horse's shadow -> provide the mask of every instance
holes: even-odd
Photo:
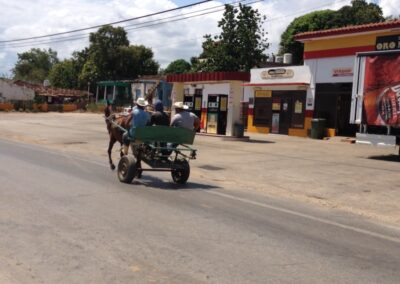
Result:
[[[191,182],[190,179],[184,184],[178,184],[173,182],[172,179],[170,181],[152,176],[144,175],[139,179],[135,178],[131,184],[144,186],[150,188],[165,190],[208,190],[221,188],[215,185],[214,185],[195,182]]]

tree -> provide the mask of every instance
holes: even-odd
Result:
[[[140,75],[153,75],[158,73],[159,65],[153,58],[154,54],[152,50],[142,45],[130,45],[128,51],[130,52],[126,53],[131,56],[132,60],[132,64],[130,68],[129,78],[136,78]]]
[[[88,61],[90,61],[89,65],[96,65],[98,79],[103,80],[114,80],[118,78],[118,74],[119,73],[118,67],[122,65],[121,58],[121,48],[130,46],[126,31],[121,27],[104,26],[94,33],[91,33],[89,40],[90,41]]]
[[[385,20],[381,9],[377,4],[372,3],[368,3],[364,0],[352,0],[351,6],[345,6],[337,11],[327,10],[312,12],[297,18],[292,21],[281,36],[280,48],[279,53],[293,53],[293,64],[301,64],[303,57],[303,46],[301,43],[294,41],[294,36],[299,33],[311,31],[321,30],[344,27],[344,26],[366,24],[368,23],[381,22]]]
[[[262,28],[262,24],[266,19],[266,17],[259,14],[257,10],[253,10],[250,6],[245,6],[240,5],[240,12],[238,16],[237,31],[237,35],[240,41],[239,43],[237,53],[238,51],[240,66],[240,70],[246,70],[248,71],[255,66],[266,59],[266,55],[263,53],[269,46],[265,37],[266,33]]]
[[[72,89],[77,88],[78,84],[79,71],[75,68],[73,60],[65,60],[63,61],[58,63],[54,65],[49,74],[49,78],[52,86],[62,88],[66,88],[66,89],[70,88]]]
[[[335,27],[342,27],[350,25],[358,25],[378,22],[382,22],[385,20],[382,10],[377,4],[373,3],[368,3],[364,0],[352,0],[351,6],[345,6],[338,10],[336,14],[335,23]]]
[[[101,78],[99,74],[100,73],[96,64],[93,60],[89,59],[83,66],[78,78],[79,82],[79,83],[82,87],[85,83],[87,84],[91,82],[95,82],[102,79],[99,78]]]
[[[265,19],[258,11],[249,6],[239,4],[239,10],[231,5],[225,5],[225,9],[223,17],[218,24],[221,29],[221,34],[212,38],[211,35],[204,35],[205,40],[202,45],[203,51],[198,58],[191,58],[193,69],[195,71],[248,71],[253,67],[266,59],[266,55],[263,53],[269,46],[265,37],[266,34],[261,27]]]
[[[302,62],[304,49],[303,44],[294,40],[294,36],[299,33],[303,32],[328,29],[332,27],[335,16],[335,11],[327,10],[322,11],[316,11],[297,18],[292,21],[284,32],[281,36],[280,47],[279,54],[288,53],[292,53],[293,57],[293,64],[299,64]]]
[[[191,68],[191,64],[183,59],[177,59],[179,60],[172,61],[166,68],[163,73],[166,74],[180,74],[189,72]]]
[[[81,70],[79,77],[79,85],[84,86],[89,82],[93,82],[101,80],[117,80],[132,79],[136,78],[140,75],[144,75],[157,74],[159,66],[157,62],[153,59],[154,54],[152,50],[142,45],[130,45],[126,31],[120,27],[115,28],[111,26],[104,26],[94,33],[90,33],[90,44],[87,49],[79,53],[75,53],[76,66],[80,66]]]
[[[14,75],[14,80],[23,80],[35,83],[42,83],[48,76],[50,71],[54,64],[58,63],[57,52],[51,49],[45,50],[46,49],[40,50],[41,49],[32,48],[31,50],[23,53],[18,53],[18,59],[12,71]]]

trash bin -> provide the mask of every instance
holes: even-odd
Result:
[[[321,139],[325,136],[326,132],[326,119],[322,118],[316,118],[311,120],[311,138],[316,139]]]
[[[234,123],[233,134],[234,137],[236,137],[240,138],[244,136],[244,125],[241,123]]]

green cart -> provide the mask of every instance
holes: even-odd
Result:
[[[136,140],[130,143],[132,154],[122,156],[118,165],[118,177],[121,182],[126,183],[131,183],[134,178],[141,178],[143,171],[170,171],[174,182],[178,184],[185,184],[189,177],[190,171],[189,160],[196,158],[196,150],[187,145],[193,145],[195,132],[187,129],[175,127],[161,126],[147,126],[136,128],[135,132]],[[143,161],[148,167],[144,168],[141,166]]]

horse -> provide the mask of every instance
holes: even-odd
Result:
[[[127,130],[130,128],[132,118],[132,114],[126,115],[117,115],[113,113],[112,105],[108,103],[104,111],[105,120],[107,128],[109,135],[109,142],[108,151],[109,162],[111,170],[114,170],[115,168],[111,155],[114,144],[118,141],[121,145],[120,156],[123,156],[122,148],[123,140],[123,136],[124,132],[120,127]]]

